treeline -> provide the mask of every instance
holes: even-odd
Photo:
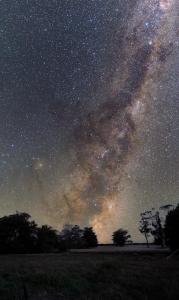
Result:
[[[0,218],[0,254],[19,253],[55,253],[65,251],[69,249],[86,248],[96,247],[98,244],[97,236],[92,227],[86,227],[82,229],[77,225],[65,225],[60,233],[48,225],[38,226],[36,222],[31,220],[30,214],[24,213],[18,213]],[[179,249],[179,204],[175,208],[171,205],[166,205],[161,207],[157,212],[155,209],[141,213],[141,216],[139,230],[145,237],[147,246],[149,247],[149,238],[153,237],[153,243],[162,247],[168,246],[173,250]],[[112,238],[114,245],[119,246],[125,245],[126,243],[131,244],[130,236],[127,231],[121,228],[113,232]]]
[[[30,215],[26,213],[18,213],[0,218],[0,254],[8,253],[6,254],[15,253],[55,253],[64,251],[68,249],[75,248],[85,248],[96,247],[98,243],[96,234],[91,227],[87,227],[82,229],[77,225],[74,226],[70,225],[66,225],[62,231],[58,232],[48,225],[38,226],[35,221],[31,221]]]

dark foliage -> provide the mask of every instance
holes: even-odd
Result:
[[[91,227],[89,228],[82,229],[77,225],[66,225],[60,234],[51,227],[47,225],[40,226],[39,228],[35,222],[30,220],[30,215],[26,213],[17,213],[11,215],[0,218],[0,254],[17,253],[51,253],[62,252],[68,249],[74,248],[78,248],[93,247],[97,246],[97,239],[96,235]]]
[[[98,243],[97,237],[92,227],[88,227],[84,228],[83,234],[83,238],[85,243],[85,247],[89,248],[93,247],[97,247]]]
[[[157,211],[153,218],[154,220],[152,221],[152,225],[151,234],[153,235],[154,239],[154,244],[157,245],[161,245],[163,247],[164,245],[163,230],[160,217],[159,212]]]
[[[38,227],[36,223],[30,220],[31,216],[26,213],[18,213],[0,218],[0,254],[19,253],[43,253],[64,251],[66,248],[63,242],[59,237],[57,231],[47,225],[43,225],[42,227]]]
[[[70,249],[74,248],[73,249],[85,248],[96,247],[98,243],[96,234],[95,233],[92,228],[92,227],[89,228],[87,227],[83,229],[82,229],[77,225],[65,225],[65,226],[60,235],[61,239],[64,243],[66,248]]]
[[[156,211],[153,207],[152,210],[151,210],[141,213],[141,218],[140,222],[139,231],[143,234],[144,234],[147,244],[148,248],[149,246],[148,238],[153,236],[153,242],[155,245],[159,245],[162,247],[164,247],[166,243],[165,244],[165,240],[164,225],[167,213],[172,209],[173,209],[173,205],[169,204],[160,207],[158,211]]]
[[[35,244],[36,246],[37,236],[37,225],[34,221],[30,221],[30,217],[31,216],[26,213],[18,213],[11,215],[0,218],[0,253],[30,253],[34,252]]]
[[[60,237],[64,244],[67,249],[72,249],[83,248],[84,246],[84,242],[82,237],[83,235],[83,230],[77,225],[65,225],[64,228],[60,234]]]
[[[37,252],[41,253],[56,252],[58,247],[58,238],[57,233],[54,229],[49,226],[45,225],[41,226],[43,227],[38,228],[37,233],[37,243],[36,248]]]
[[[124,246],[127,241],[127,240],[132,236],[128,235],[128,231],[127,230],[119,229],[118,230],[114,232],[112,236],[113,242],[115,245],[120,246]]]
[[[176,250],[179,249],[179,205],[176,205],[178,206],[174,209],[168,212],[167,217],[166,215],[165,228],[165,237],[167,246],[169,246],[172,250]]]

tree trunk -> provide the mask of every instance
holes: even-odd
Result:
[[[146,242],[147,242],[147,246],[149,249],[149,244],[146,232],[145,234]]]

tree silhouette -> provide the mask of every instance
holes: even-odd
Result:
[[[158,211],[156,211],[153,207],[152,210],[146,211],[142,213],[141,214],[140,226],[139,229],[141,233],[145,235],[147,246],[149,246],[148,239],[150,235],[152,235],[154,239],[154,244],[157,245],[161,245],[163,248],[165,245],[165,236],[164,225],[167,213],[173,208],[173,205],[169,204],[168,204],[160,207]]]
[[[168,212],[167,217],[166,215],[165,228],[165,237],[167,246],[169,246],[172,250],[176,250],[179,249],[179,203],[176,208]]]
[[[153,217],[152,224],[151,234],[153,235],[154,239],[154,244],[157,245],[162,245],[160,246],[164,247],[164,243],[163,230],[160,217],[158,210]]]
[[[47,225],[43,225],[42,227],[38,228],[37,235],[37,252],[43,253],[52,252],[56,252],[58,247],[58,238],[56,230],[55,230],[51,227]]]
[[[92,247],[97,247],[98,243],[97,237],[92,227],[88,227],[84,228],[83,234],[83,238],[85,243],[85,247],[89,248]]]
[[[82,229],[77,225],[66,225],[60,233],[55,230],[51,227],[47,225],[43,225],[39,228],[35,222],[30,220],[30,215],[26,213],[18,213],[14,214],[0,218],[0,253],[41,253],[60,252],[64,251],[68,249],[77,248],[94,247],[98,244],[97,237],[95,233],[91,227]]]
[[[83,234],[83,230],[77,225],[68,225],[68,224],[64,226],[64,228],[60,234],[60,236],[65,245],[67,249],[78,248],[83,248],[84,246]]]
[[[34,248],[37,240],[37,225],[34,221],[30,221],[30,215],[26,213],[17,213],[11,215],[0,218],[0,252],[3,253],[29,253],[34,252]]]
[[[139,231],[143,234],[144,234],[146,240],[147,246],[148,247],[149,247],[149,243],[148,239],[150,235],[151,231],[151,211],[146,211],[143,213],[141,213],[141,218],[140,222]]]
[[[129,234],[128,236],[128,231],[123,229],[118,229],[118,230],[114,232],[112,236],[113,242],[115,245],[119,246],[123,246],[131,236]]]
[[[65,245],[67,249],[78,248],[83,248],[96,247],[98,243],[96,234],[95,233],[92,228],[93,227],[87,227],[83,229],[82,229],[77,225],[65,225],[64,228],[60,234],[60,238],[62,242],[64,242]]]

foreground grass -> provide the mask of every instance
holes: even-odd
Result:
[[[170,300],[179,299],[179,256],[166,261],[166,255],[118,254],[79,254],[65,253],[67,254],[45,255],[26,255],[0,256],[0,300],[42,300],[79,299],[89,299],[93,300],[98,299],[116,300],[125,299],[147,300],[149,299],[153,300],[157,299]]]

